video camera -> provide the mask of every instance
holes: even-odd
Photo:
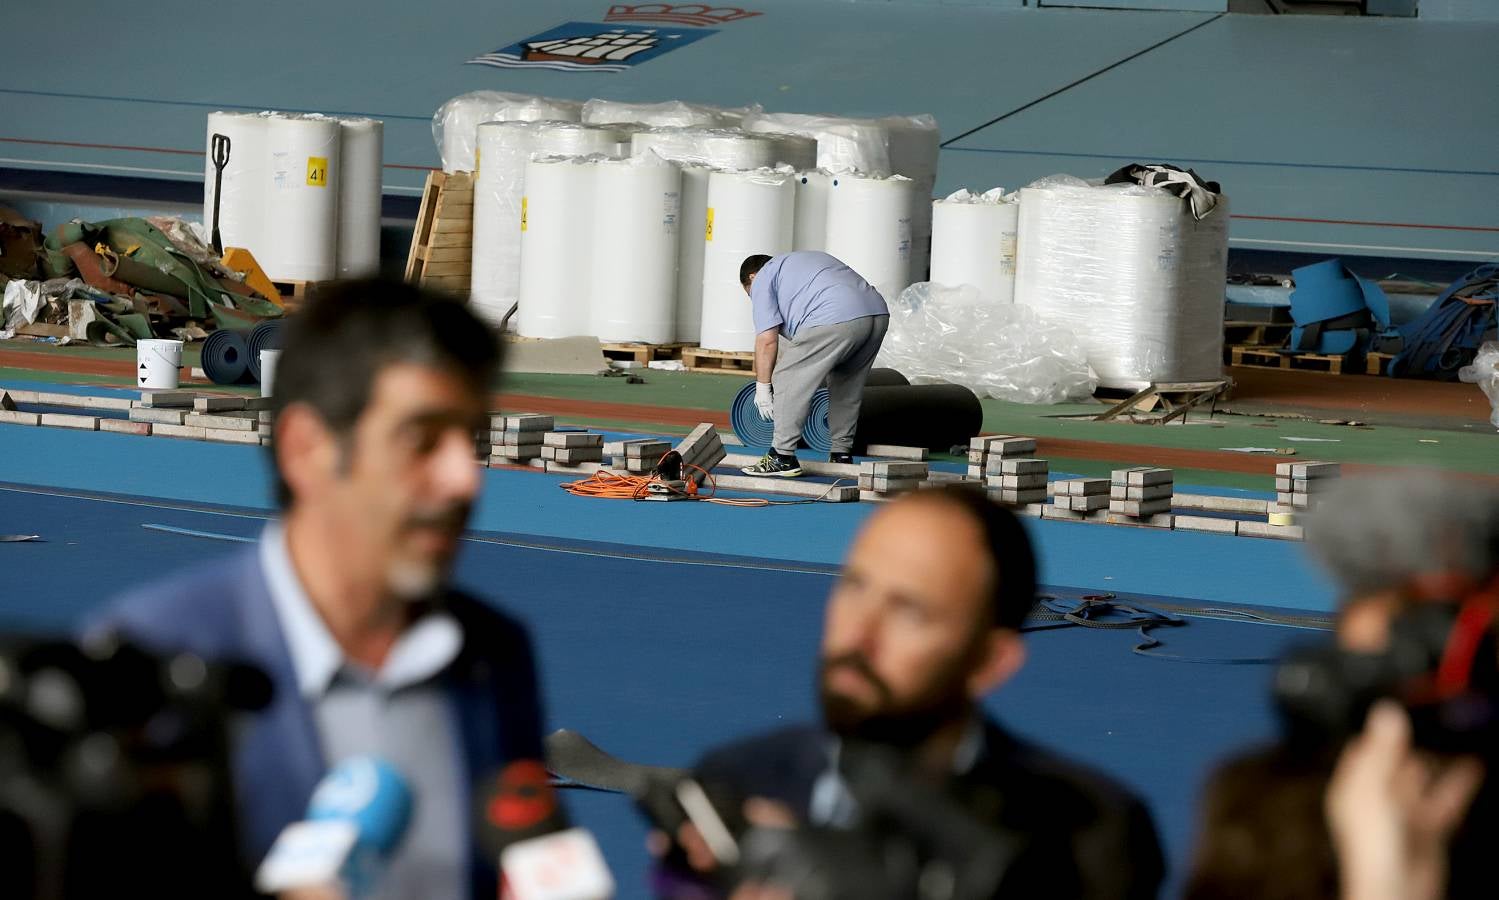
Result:
[[[1291,741],[1333,747],[1361,731],[1370,706],[1385,697],[1399,701],[1410,714],[1415,745],[1434,752],[1494,756],[1499,753],[1499,602],[1498,584],[1462,603],[1419,602],[1392,619],[1386,648],[1374,653],[1352,652],[1333,645],[1312,646],[1289,654],[1276,671],[1274,693]]]
[[[939,787],[911,775],[898,755],[885,748],[845,743],[839,755],[839,771],[858,809],[854,821],[847,829],[804,825],[787,828],[754,827],[742,816],[743,796],[692,776],[676,780],[652,779],[636,797],[641,808],[656,826],[674,837],[683,824],[692,823],[716,859],[717,869],[707,880],[711,891],[726,896],[742,882],[759,882],[787,889],[798,900],[986,900],[999,894],[1007,873],[1024,845],[1021,837],[985,825]],[[704,897],[704,877],[692,871],[681,848],[674,846],[657,877],[658,897]]]
[[[81,644],[13,637],[0,638],[0,840],[17,866],[6,869],[6,896],[40,900],[108,896],[124,888],[154,897],[248,897],[250,880],[241,858],[235,819],[229,757],[230,715],[263,707],[271,700],[271,682],[262,672],[247,666],[213,664],[191,654],[156,656],[112,638]]]

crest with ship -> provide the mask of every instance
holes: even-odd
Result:
[[[622,71],[640,62],[713,33],[712,27],[761,14],[739,8],[696,4],[647,3],[634,5],[620,4],[609,7],[604,24],[570,22],[497,51],[469,60],[469,63],[502,67],[542,67],[565,71]],[[641,23],[630,26],[611,23]]]

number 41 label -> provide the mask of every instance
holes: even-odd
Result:
[[[306,182],[308,186],[319,187],[326,187],[328,182],[328,159],[323,157],[309,157],[307,163],[307,175]]]

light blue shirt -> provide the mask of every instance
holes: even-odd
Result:
[[[779,327],[784,337],[791,338],[801,329],[842,323],[865,317],[888,314],[888,307],[879,292],[849,267],[831,255],[822,252],[800,251],[772,257],[756,275],[751,286],[751,301],[754,326],[757,334]]]
[[[398,639],[378,672],[346,658],[305,592],[292,563],[283,526],[274,521],[264,530],[259,546],[260,562],[302,697],[310,705],[327,764],[331,766],[354,755],[373,755],[393,764],[406,779],[414,799],[413,816],[403,840],[377,884],[374,898],[423,898],[427,900],[464,900],[468,895],[468,794],[457,715],[437,679],[457,657],[463,643],[462,629],[449,613],[431,612],[418,619]]]

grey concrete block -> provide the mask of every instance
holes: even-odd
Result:
[[[1144,516],[1135,516],[1109,511],[1107,515],[1107,524],[1171,529],[1174,523],[1174,516],[1170,513],[1161,513]]]
[[[251,417],[229,416],[193,413],[189,413],[184,417],[182,425],[195,426],[211,429],[246,431],[255,431],[258,427],[258,419]]]
[[[1151,486],[1174,482],[1173,470],[1164,468],[1152,467],[1132,467],[1127,469],[1113,470],[1111,480],[1114,485],[1139,486]]]
[[[1224,534],[1233,535],[1237,533],[1238,520],[1223,518],[1207,517],[1184,515],[1176,515],[1173,527],[1177,530]]]
[[[1106,495],[1092,494],[1094,495],[1058,495],[1054,497],[1053,503],[1057,507],[1083,513],[1107,509],[1110,501]]]
[[[193,411],[200,413],[209,413],[221,411],[245,410],[245,397],[196,397],[193,401]]]
[[[670,450],[672,445],[667,441],[646,439],[626,441],[623,449],[627,457],[646,459],[651,459],[653,463]]]
[[[1298,541],[1304,539],[1304,534],[1301,526],[1293,525],[1276,525],[1265,523],[1246,521],[1240,521],[1237,532],[1239,536]]]
[[[1019,505],[1045,503],[1048,498],[1045,489],[1035,490],[992,489],[988,491],[990,497],[997,502],[1007,505]]]
[[[1109,511],[1115,514],[1133,517],[1147,517],[1170,511],[1172,507],[1169,499],[1156,499],[1152,500],[1111,500],[1109,504]]]
[[[1111,484],[1109,495],[1112,500],[1122,500],[1147,501],[1172,498],[1174,494],[1174,483],[1167,483],[1142,486]]]
[[[40,414],[10,410],[0,410],[0,423],[35,426],[40,424]]]
[[[986,474],[993,475],[999,474],[1006,475],[1023,475],[1046,474],[1049,469],[1049,464],[1046,460],[1024,457],[999,457],[991,455],[987,461],[985,468]]]
[[[493,430],[488,433],[491,443],[498,445],[511,446],[540,446],[543,442],[544,433],[535,431],[529,432],[523,432],[500,430]]]
[[[559,448],[597,448],[601,455],[604,439],[602,434],[583,432],[547,432],[543,438],[542,445]]]
[[[161,423],[152,425],[152,436],[159,436],[195,439],[201,440],[206,438],[206,428],[176,425]]]
[[[869,490],[884,493],[905,492],[919,489],[923,479],[913,478],[891,478],[880,476],[873,476],[870,480]]]
[[[1278,463],[1276,467],[1276,476],[1281,477],[1287,477],[1295,479],[1309,479],[1332,478],[1340,477],[1341,471],[1341,464],[1316,461],[1303,461],[1299,462]]]
[[[100,418],[99,423],[99,431],[132,434],[146,436],[151,434],[151,425],[148,423],[106,418]]]
[[[875,460],[862,463],[859,467],[859,472],[890,478],[908,478],[923,479],[929,474],[929,468],[926,463],[918,462],[884,461]]]
[[[1105,478],[1083,478],[1054,482],[1054,493],[1058,495],[1083,496],[1109,496],[1111,485],[1110,479]]]
[[[886,445],[870,444],[863,449],[866,456],[916,461],[926,461],[929,457],[928,448],[909,447],[893,445]]]
[[[493,430],[524,432],[548,432],[553,430],[555,426],[554,417],[550,416],[534,414],[519,414],[503,416],[491,416],[491,426]]]
[[[98,417],[70,414],[43,413],[40,417],[40,425],[45,426],[58,427],[82,430],[94,431],[98,429]]]
[[[257,432],[235,429],[205,428],[205,438],[210,441],[230,443],[256,445],[260,444],[260,437]]]
[[[188,391],[141,391],[139,406],[146,408],[169,408],[192,407],[196,395]]]
[[[85,409],[129,410],[133,401],[125,397],[106,397],[54,392],[37,392],[35,403],[47,405]]]
[[[1015,490],[1045,490],[1048,484],[1047,475],[1043,473],[1031,475],[987,475],[984,481],[987,487]]]
[[[186,413],[180,409],[132,408],[127,415],[130,421],[179,426],[183,425]]]

